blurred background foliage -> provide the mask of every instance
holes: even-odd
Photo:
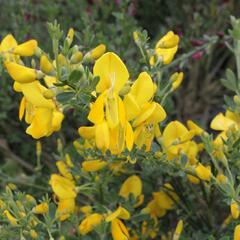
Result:
[[[196,121],[206,128],[214,114],[222,108],[224,94],[226,90],[221,86],[220,82],[225,70],[229,66],[234,69],[233,60],[225,44],[226,38],[226,30],[229,26],[229,16],[234,15],[239,18],[240,1],[236,0],[182,0],[178,1],[158,0],[153,1],[139,0],[60,0],[56,1],[42,0],[0,0],[1,8],[0,22],[1,38],[11,32],[20,43],[30,38],[38,39],[40,47],[48,52],[51,48],[51,44],[45,22],[53,22],[56,18],[65,34],[71,26],[78,32],[75,41],[80,42],[86,51],[101,43],[106,44],[108,50],[117,52],[125,60],[132,77],[140,70],[140,65],[136,67],[136,59],[140,59],[140,54],[132,38],[132,33],[137,29],[146,29],[150,37],[150,43],[153,47],[158,39],[168,31],[172,30],[180,35],[181,39],[179,53],[194,52],[184,64],[176,65],[174,70],[183,69],[185,76],[183,84],[173,97],[174,107],[171,114],[182,122],[190,118]],[[0,158],[3,168],[14,176],[23,172],[31,172],[35,162],[35,141],[25,134],[24,123],[18,122],[18,107],[20,100],[19,95],[14,93],[12,89],[12,81],[6,74],[2,73],[0,83]],[[56,149],[56,140],[59,136],[67,144],[77,136],[76,130],[79,125],[80,119],[74,119],[74,111],[68,111],[61,132],[47,139],[43,139],[43,160],[46,166],[51,167],[53,162],[52,149]],[[219,36],[217,44],[205,51],[194,51],[195,48],[205,44],[206,36]]]

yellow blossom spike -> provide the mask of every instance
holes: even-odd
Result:
[[[110,144],[110,134],[107,122],[105,121],[104,121],[101,123],[96,125],[95,128],[95,136],[96,146],[100,149],[104,151],[108,149]]]
[[[125,219],[126,220],[130,218],[130,213],[124,208],[120,206],[119,206],[116,211],[113,212],[108,215],[105,219],[106,222],[110,222],[117,218]]]
[[[181,84],[183,80],[184,75],[183,72],[178,72],[174,73],[170,78],[171,83],[172,81],[172,91],[176,90]]]
[[[106,46],[103,44],[101,44],[99,45],[93,49],[91,50],[90,55],[92,59],[96,60],[102,56],[106,51]]]
[[[94,76],[98,76],[101,78],[100,79],[96,87],[96,91],[99,92],[103,92],[106,90],[111,88],[117,95],[129,78],[129,74],[127,69],[125,65],[122,61],[116,54],[112,52],[107,52],[109,53],[106,53],[97,60],[94,66],[93,70]]]
[[[239,211],[239,207],[236,201],[232,200],[231,206],[230,206],[232,218],[234,219],[238,219],[239,217],[240,212]]]
[[[82,167],[84,171],[91,172],[99,171],[100,170],[104,168],[107,164],[107,162],[106,161],[98,160],[88,160],[90,161],[85,161],[82,163]]]
[[[152,98],[154,94],[154,85],[150,75],[147,72],[143,72],[139,74],[138,78],[133,84],[131,88],[130,95],[131,93],[134,97],[139,106],[143,106],[141,105],[144,104]]]
[[[38,45],[37,41],[32,39],[33,40],[29,40],[15,47],[13,52],[18,55],[27,57],[30,56],[34,55],[38,46]]]
[[[179,36],[172,31],[170,31],[165,35],[157,42],[156,47],[157,48],[170,48],[174,47],[179,44]]]
[[[23,66],[13,62],[6,62],[5,64],[5,68],[6,66],[8,72],[12,78],[16,81],[20,83],[30,83],[36,81],[37,77],[37,71],[34,69]]]
[[[226,117],[221,113],[219,113],[219,114],[215,116],[210,125],[211,128],[215,130],[218,130],[223,131],[228,130],[230,126],[236,126],[236,123],[232,120],[231,119]]]
[[[94,213],[88,216],[84,219],[82,221],[79,226],[79,230],[81,234],[81,235],[85,235],[93,230],[96,226],[100,225],[103,220],[103,216],[102,215],[97,213]]]
[[[141,195],[142,191],[142,183],[141,179],[137,176],[135,175],[131,175],[133,176],[128,177],[124,182],[121,187],[119,193],[119,195],[126,199],[128,199],[129,195],[132,194],[136,198]]]
[[[233,240],[239,240],[240,238],[240,224],[239,224],[235,227],[234,232],[234,236]]]
[[[44,202],[45,203],[41,203],[39,204],[33,208],[33,212],[36,214],[44,214],[48,212],[49,210],[49,208],[48,203]]]
[[[41,71],[47,74],[48,74],[54,71],[54,67],[52,63],[50,62],[48,57],[46,55],[42,55],[40,59],[40,67]]]
[[[210,181],[211,177],[211,170],[207,167],[204,166],[200,163],[198,163],[197,168],[196,166],[195,171],[198,177],[202,180],[206,181]]]
[[[121,220],[117,219],[114,219],[111,224],[111,228],[112,236],[113,240],[129,240],[130,238],[128,231],[126,227]]]

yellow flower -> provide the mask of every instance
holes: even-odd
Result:
[[[133,176],[128,177],[124,182],[121,187],[119,193],[119,195],[126,199],[128,199],[129,195],[132,194],[136,199],[141,195],[142,191],[142,183],[141,179],[137,176],[135,175],[131,175]]]
[[[114,92],[118,94],[119,92],[127,81],[129,77],[129,74],[127,69],[125,65],[122,61],[116,54],[112,52],[107,52],[109,53],[106,53],[97,60],[94,66],[93,70],[94,76],[98,76],[101,78],[100,79],[96,87],[96,91],[99,92],[103,92],[108,89],[110,89]]]
[[[190,130],[196,131],[195,132],[195,134],[199,136],[205,131],[195,123],[193,121],[189,120],[187,122],[187,126],[189,129]]]
[[[156,47],[157,48],[171,48],[177,46],[179,43],[179,36],[172,31],[170,31],[165,35],[157,42]]]
[[[16,81],[20,83],[30,83],[36,81],[36,80],[38,77],[37,70],[30,68],[24,66],[16,63],[14,62],[5,62],[5,66],[10,76]]]
[[[233,219],[238,219],[239,215],[239,207],[237,202],[233,200],[232,199],[231,207],[230,205],[231,210],[231,214]]]
[[[88,216],[84,219],[82,221],[79,226],[79,230],[82,235],[85,235],[91,231],[97,226],[100,225],[103,219],[103,216],[102,215],[97,213],[94,213]]]
[[[163,64],[168,64],[173,60],[174,56],[177,51],[178,47],[179,39],[178,35],[175,34],[171,31],[165,35],[165,36],[160,39],[156,45],[155,50],[156,55],[162,59]]]
[[[219,183],[222,184],[226,184],[228,180],[228,178],[223,174],[219,173],[216,178]]]
[[[3,55],[4,60],[9,61],[19,61],[19,57],[18,57],[12,53],[12,50],[17,46],[17,42],[13,36],[12,34],[9,34],[3,38],[0,45],[0,53],[2,57]]]
[[[203,166],[201,163],[198,163],[197,168],[196,166],[195,171],[198,177],[202,180],[206,181],[210,181],[211,177],[211,169],[208,167]]]
[[[79,208],[80,212],[84,213],[86,216],[90,215],[92,212],[92,206],[90,205],[87,205],[83,206]]]
[[[70,60],[71,64],[75,64],[80,62],[82,60],[83,56],[82,52],[78,51],[76,52],[72,55]]]
[[[37,214],[43,214],[48,212],[49,208],[48,203],[44,202],[39,204],[33,208],[33,212]]]
[[[60,221],[64,221],[65,220],[74,212],[75,208],[75,199],[73,198],[69,198],[65,199],[59,198],[58,207],[56,213],[57,216],[59,217]]]
[[[8,210],[4,210],[3,214],[6,216],[9,221],[11,225],[16,226],[17,224],[17,220]]]
[[[172,81],[172,91],[177,89],[179,87],[183,80],[184,75],[183,72],[179,72],[174,73],[170,78],[171,83]]]
[[[14,47],[13,53],[21,56],[30,56],[34,55],[37,49],[38,45],[37,41],[32,39],[33,40],[29,40],[21,44],[16,46],[17,47]]]
[[[112,221],[117,218],[123,219],[126,220],[130,218],[130,214],[129,211],[124,208],[120,206],[119,206],[116,211],[113,212],[109,214],[108,215],[105,220],[108,222]]]
[[[98,160],[88,160],[90,161],[85,161],[82,163],[82,167],[84,171],[91,172],[98,171],[105,167],[107,164],[107,162],[106,161]]]
[[[56,194],[58,198],[63,199],[75,198],[77,195],[75,191],[75,183],[71,180],[69,179],[56,174],[52,174],[50,179],[49,184],[50,184],[52,188],[54,193]]]
[[[239,240],[240,238],[240,224],[239,224],[235,227],[234,232],[234,239],[232,240]]]
[[[128,231],[126,227],[121,220],[120,220],[116,218],[117,219],[114,219],[111,223],[111,229],[113,240],[129,240],[130,237]]]

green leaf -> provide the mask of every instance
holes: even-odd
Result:
[[[70,101],[74,96],[74,92],[64,92],[59,94],[58,94],[56,98],[57,98],[57,102],[58,101],[61,103],[66,103]]]
[[[80,79],[82,76],[82,72],[78,70],[73,70],[75,71],[72,71],[69,77],[69,82],[71,83],[75,83],[80,80]]]

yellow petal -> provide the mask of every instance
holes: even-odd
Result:
[[[239,211],[239,207],[237,202],[233,200],[232,201],[231,206],[230,206],[232,218],[234,219],[238,219],[239,217],[240,212]]]
[[[16,226],[17,224],[17,220],[8,210],[4,210],[3,214],[6,216],[11,225]]]
[[[182,136],[183,136],[189,133],[186,127],[181,123],[177,121],[172,121],[166,126],[163,132],[163,140],[165,147],[167,147],[173,144],[176,140],[180,140]]]
[[[161,191],[159,192],[157,192],[153,193],[154,198],[157,202],[157,203],[160,208],[168,210],[173,208],[174,202],[165,192]]]
[[[52,124],[52,129],[53,133],[55,131],[59,131],[61,127],[61,124],[64,118],[64,114],[62,112],[58,111],[53,111]]]
[[[68,166],[64,163],[66,162],[61,161],[57,161],[56,164],[57,167],[59,172],[60,172],[62,176],[71,180],[73,180],[73,177],[69,170]]]
[[[58,203],[58,207],[56,213],[57,217],[59,217],[60,221],[63,221],[70,217],[70,215],[74,212],[75,206],[75,200],[74,198],[70,198],[68,199],[60,199]]]
[[[112,236],[113,240],[129,240],[130,238],[128,231],[126,227],[121,220],[117,219],[114,219],[111,224],[111,228]]]
[[[156,124],[163,121],[166,117],[166,113],[162,106],[160,104],[156,103],[155,104],[156,106],[151,116],[147,119],[147,123],[150,124]]]
[[[51,135],[52,128],[51,130],[52,124],[52,110],[47,108],[38,108],[36,111],[30,126],[26,129],[26,133],[32,136],[33,138],[38,139],[45,136],[49,136],[50,133]]]
[[[130,121],[137,117],[137,116],[140,112],[141,110],[133,95],[129,94],[127,94],[124,98],[124,100],[123,100],[126,112],[126,116],[128,121]]]
[[[93,139],[95,136],[95,126],[90,127],[86,127],[82,126],[84,127],[80,127],[78,130],[79,135],[83,138],[86,139]]]
[[[36,81],[37,76],[36,71],[35,69],[29,68],[18,64],[13,62],[6,62],[5,65],[9,74],[14,80],[19,82],[20,83],[30,83],[34,81]]]
[[[234,232],[234,239],[232,240],[239,240],[240,238],[240,224],[239,224],[235,227]]]
[[[34,55],[35,52],[37,48],[38,44],[36,40],[29,40],[19,45],[14,48],[14,54],[16,54],[22,56],[30,56]]]
[[[142,182],[140,178],[138,176],[134,175],[129,177],[124,181],[124,182],[121,187],[119,193],[119,195],[126,199],[128,198],[130,194],[134,194],[132,195],[136,198],[141,195],[142,191]]]
[[[69,179],[66,178],[56,174],[52,174],[50,179],[49,184],[50,184],[52,188],[54,193],[56,194],[58,198],[63,199],[75,198],[77,194],[76,193],[74,190],[75,186],[74,182]]]
[[[97,60],[94,66],[93,72],[95,77],[99,75],[100,79],[96,87],[96,91],[99,92],[104,92],[104,91],[113,87],[114,92],[118,93],[127,81],[129,77],[129,74],[127,69],[125,65],[122,61],[115,53],[109,52],[107,53],[106,53]]]
[[[132,125],[134,126],[132,127],[134,127],[138,126],[149,118],[153,113],[154,112],[157,105],[155,102],[151,102],[153,103],[147,103],[143,106],[139,115],[134,121]]]
[[[125,135],[126,140],[126,144],[128,151],[131,151],[134,143],[134,134],[131,124],[128,122],[126,122],[126,137]]]
[[[195,171],[198,177],[202,180],[206,181],[210,181],[211,177],[211,170],[207,167],[203,166],[200,162],[197,167],[196,166]]]
[[[110,128],[115,128],[119,123],[119,108],[118,99],[116,94],[112,94],[114,95],[108,95],[105,103],[106,119]]]
[[[171,62],[173,59],[177,51],[178,47],[179,46],[176,46],[172,48],[157,48],[155,51],[158,57],[162,58],[163,64],[166,64],[164,65],[171,63]]]
[[[92,50],[91,50],[90,54],[92,59],[93,58],[95,60],[96,60],[103,55],[106,51],[106,46],[103,44],[101,44],[99,45]]]
[[[103,216],[102,215],[97,213],[94,213],[88,216],[84,219],[82,221],[79,226],[79,230],[81,234],[81,235],[85,235],[90,232],[97,226],[100,224],[101,224],[102,220],[103,220]]]
[[[187,125],[190,130],[194,130],[197,136],[198,134],[199,136],[205,131],[195,123],[193,121],[189,120],[187,122]]]
[[[234,121],[229,118],[225,117],[222,113],[219,113],[219,114],[215,116],[213,120],[211,122],[210,127],[215,130],[218,130],[223,131],[228,130],[230,126],[234,126],[237,124]]]
[[[130,213],[124,208],[120,206],[119,206],[117,210],[111,213],[107,216],[105,220],[106,222],[110,222],[117,218],[126,219],[126,220],[130,218]]]
[[[101,123],[96,125],[95,130],[95,134],[96,146],[100,149],[104,151],[109,148],[110,140],[110,135],[108,125],[106,121],[104,121]]]
[[[139,74],[138,78],[133,84],[131,88],[130,94],[132,94],[135,98],[135,99],[139,106],[141,106],[152,98],[154,93],[154,85],[152,80],[150,76],[147,72],[143,72]]]
[[[88,120],[95,124],[98,124],[102,122],[104,118],[104,108],[105,94],[101,94],[92,105],[88,116]]]
[[[52,63],[51,63],[46,55],[42,55],[40,59],[40,67],[41,71],[42,71],[47,74],[52,72],[54,69],[54,67]]]
[[[39,204],[33,208],[33,212],[36,214],[43,214],[48,212],[49,208],[48,204],[45,202]]]
[[[17,46],[17,42],[13,36],[12,34],[8,34],[8,35],[4,37],[1,43],[0,48],[1,51],[8,51],[12,49]]]
[[[183,80],[184,75],[183,72],[178,73],[177,71],[176,73],[174,73],[170,78],[171,83],[172,81],[172,90],[175,90],[179,87]]]
[[[85,161],[82,163],[82,167],[84,171],[91,172],[99,171],[100,170],[104,168],[107,164],[107,162],[106,161],[98,160],[88,160],[90,161]]]
[[[21,121],[23,117],[25,111],[26,105],[26,101],[25,97],[23,97],[20,103],[19,110],[19,120]]]
[[[52,76],[45,76],[44,79],[44,81],[48,88],[50,88],[54,86],[54,83],[57,83],[57,78]]]
[[[26,97],[26,100],[35,106],[40,107],[53,109],[55,107],[53,101],[45,98],[44,97],[42,93],[40,84],[38,81],[34,81],[34,82],[23,84],[21,86],[22,91],[24,96]]]
[[[165,35],[157,42],[156,47],[157,48],[171,48],[177,45],[178,45],[179,41],[179,37],[178,35],[173,33],[173,31],[170,31]]]
[[[14,82],[13,87],[14,91],[18,92],[22,92],[21,88],[21,84],[19,82],[15,81]]]

